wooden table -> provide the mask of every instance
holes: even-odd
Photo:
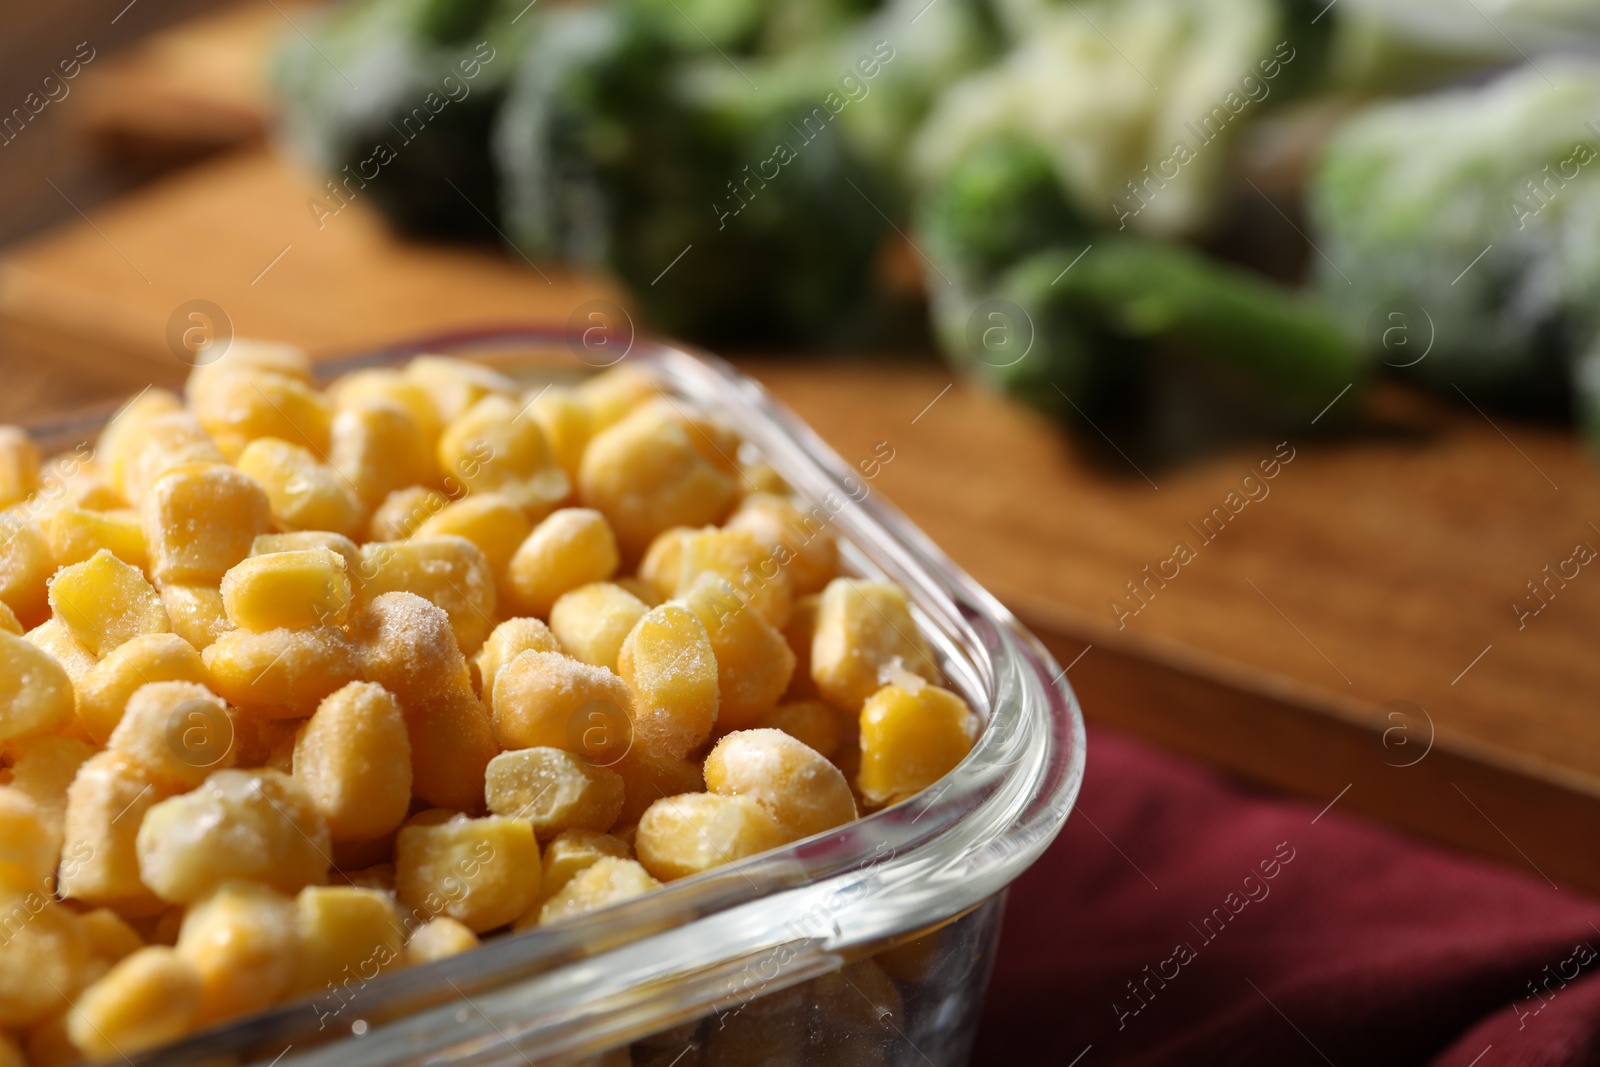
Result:
[[[1600,548],[1600,477],[1572,437],[1393,392],[1375,398],[1394,431],[1333,438],[1300,432],[1173,469],[1118,472],[1087,460],[1061,432],[1017,406],[955,381],[939,363],[861,359],[741,361],[848,458],[888,441],[895,454],[874,485],[1037,630],[1057,653],[1093,721],[1114,724],[1249,776],[1537,870],[1540,875],[1600,890],[1600,753],[1599,573],[1585,566],[1521,624],[1512,607],[1584,542]],[[333,354],[447,329],[505,322],[558,322],[607,286],[480,250],[416,246],[396,239],[358,202],[319,229],[305,204],[316,182],[257,149],[191,169],[14,251],[0,263],[0,334],[7,417],[26,417],[48,403],[179,381],[187,368],[166,348],[166,322],[180,303],[202,297],[223,307],[240,334],[277,337]],[[1265,496],[1228,513],[1244,477],[1277,457]],[[1227,521],[1209,541],[1196,529],[1220,507]],[[1194,555],[1175,572],[1167,561],[1182,541]]]

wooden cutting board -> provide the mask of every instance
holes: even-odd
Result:
[[[1061,432],[1017,406],[955,381],[938,362],[859,360],[741,361],[851,461],[886,442],[893,455],[872,483],[1041,634],[1067,669],[1091,720],[1118,725],[1246,775],[1492,855],[1550,878],[1600,890],[1600,708],[1600,567],[1569,564],[1577,544],[1600,545],[1600,475],[1572,437],[1395,393],[1376,396],[1395,432],[1331,438],[1305,430],[1171,470],[1114,470],[1087,459]],[[215,302],[242,334],[282,338],[330,355],[465,326],[560,321],[607,286],[483,250],[419,246],[394,238],[359,200],[319,228],[306,203],[318,184],[259,150],[191,169],[14,251],[0,262],[0,418],[34,418],[44,404],[180,381],[187,368],[168,348],[165,331],[175,308],[196,298]],[[1515,604],[1550,574],[1541,610],[1518,619]],[[1136,862],[1139,842],[1117,842]],[[1180,542],[1193,558],[1170,563]]]

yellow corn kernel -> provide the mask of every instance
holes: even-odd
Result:
[[[92,668],[76,686],[78,715],[95,744],[104,745],[122,718],[129,699],[141,686],[154,682],[206,682],[206,674],[200,653],[176,633],[142,634],[122,644]]]
[[[610,578],[620,565],[617,543],[607,522],[599,512],[584,508],[565,508],[550,514],[532,531],[515,552],[509,565],[508,582],[512,596],[511,606],[522,614],[547,617],[557,597],[578,587]]]
[[[170,632],[170,623],[161,600],[139,569],[120,560],[103,548],[87,561],[62,568],[50,582],[49,599],[53,613],[88,648],[98,656],[104,656],[126,641],[141,634]]]
[[[364,596],[370,599],[390,591],[412,592],[445,610],[461,652],[469,656],[477,652],[493,628],[497,601],[494,576],[486,555],[475,544],[459,536],[438,536],[395,542],[374,542],[361,546],[362,561],[356,578]]]
[[[389,894],[375,889],[339,886],[325,887],[312,886],[302,890],[295,901],[301,962],[292,988],[301,994],[356,987],[403,963],[404,940],[401,922]]]
[[[153,577],[160,583],[215,584],[226,571],[248,555],[254,538],[268,530],[271,520],[269,500],[261,487],[242,473],[222,463],[171,470],[153,484],[141,503],[141,521]]]
[[[495,735],[502,749],[553,747],[579,752],[596,763],[609,763],[615,756],[615,749],[629,740],[625,735],[632,712],[630,691],[614,673],[556,653],[530,651],[521,653],[500,669],[495,680],[491,703]],[[592,745],[583,737],[593,729],[607,733],[605,737],[594,736]]]
[[[0,425],[0,509],[27,499],[39,488],[41,459],[39,449],[25,431],[16,426]]]
[[[538,651],[560,653],[564,651],[545,623],[535,618],[519,617],[506,620],[495,628],[475,657],[483,694],[486,700],[492,698],[493,689],[499,669],[523,651]]]
[[[356,409],[368,401],[384,401],[400,405],[414,420],[421,438],[430,449],[441,431],[443,425],[437,408],[425,387],[397,370],[386,368],[370,368],[349,372],[330,385],[328,392],[339,410]]]
[[[524,509],[511,497],[498,493],[481,493],[452,502],[423,521],[416,529],[415,537],[463,536],[482,550],[496,579],[498,601],[509,602],[512,596],[506,571],[514,554],[534,527]]]
[[[352,629],[364,677],[383,686],[406,706],[467,683],[470,675],[445,610],[412,592],[387,592],[375,597],[352,618]]]
[[[642,815],[634,842],[639,861],[657,880],[669,881],[698,873],[781,846],[792,839],[764,807],[749,797],[700,792],[658,799]]]
[[[650,609],[634,595],[616,584],[601,582],[579,587],[558,597],[550,612],[550,629],[569,654],[583,662],[616,671],[620,650],[628,634]]]
[[[516,391],[516,385],[502,374],[482,365],[454,358],[423,354],[409,362],[403,372],[405,379],[416,384],[431,401],[442,423],[447,423],[461,415],[480,400],[489,395],[512,396]]]
[[[976,716],[959,696],[935,685],[889,685],[878,690],[865,703],[860,714],[860,768],[855,782],[868,805],[882,806],[907,798],[937,781],[961,762],[975,744],[979,726]]]
[[[711,573],[726,579],[748,605],[775,627],[781,628],[789,618],[793,599],[787,576],[780,561],[782,556],[775,555],[758,540],[755,534],[745,530],[709,528],[690,532],[681,539],[678,582],[670,595],[679,595],[687,591],[702,574]]]
[[[68,790],[58,894],[94,906],[107,906],[130,918],[160,914],[164,906],[141,881],[135,840],[146,812],[171,794],[139,764],[118,752],[101,752],[83,763]]]
[[[615,772],[592,764],[561,749],[542,747],[503,752],[488,764],[485,787],[487,806],[491,812],[528,821],[541,842],[567,830],[585,830],[601,833],[611,828],[622,808],[625,784]]]
[[[599,373],[581,383],[576,390],[577,398],[589,411],[591,424],[596,432],[615,424],[640,405],[659,396],[661,392],[654,379],[633,367],[618,366]]]
[[[714,574],[703,574],[682,598],[681,603],[696,615],[708,634],[718,667],[719,700],[718,725],[726,729],[746,729],[773,706],[788,687],[796,659],[780,632],[746,604],[727,581]]]
[[[639,564],[638,571],[639,579],[651,585],[662,599],[673,597],[678,591],[682,569],[682,554],[686,539],[696,532],[692,528],[679,526],[663,531],[652,540]]]
[[[782,630],[786,642],[796,657],[796,666],[785,695],[789,700],[820,700],[821,695],[812,676],[811,659],[818,610],[821,600],[820,594],[811,594],[795,600],[789,621]]]
[[[360,559],[359,548],[349,537],[328,531],[311,530],[263,534],[256,537],[251,545],[248,556],[259,556],[282,552],[300,551],[318,548],[326,548],[341,556],[346,564],[347,573],[353,574],[359,566]]]
[[[157,416],[183,411],[183,403],[176,395],[165,389],[151,388],[142,392],[120,408],[107,423],[94,446],[93,453],[112,485],[122,492],[126,473],[144,442],[146,426]]]
[[[489,711],[464,684],[418,701],[403,705],[412,755],[413,792],[428,803],[461,811],[474,812],[483,809],[485,768],[499,751]]]
[[[74,1045],[91,1058],[108,1059],[156,1047],[192,1031],[199,1018],[203,993],[202,979],[191,963],[166,946],[154,945],[143,948],[121,961],[84,992],[67,1019],[67,1031]]]
[[[377,507],[395,490],[436,481],[438,474],[432,445],[409,410],[393,400],[364,399],[342,407],[332,422],[329,464],[353,486],[368,507]]]
[[[746,531],[755,536],[771,558],[779,562],[795,596],[803,596],[820,592],[838,573],[838,550],[836,542],[826,527],[828,519],[820,507],[805,512],[785,497],[764,492],[747,495],[727,523],[727,528]]]
[[[611,768],[623,778],[625,790],[624,806],[615,824],[618,828],[627,828],[636,824],[651,804],[665,797],[705,791],[705,784],[701,766],[698,762],[652,751],[642,744],[635,744]]]
[[[85,741],[61,735],[49,735],[8,742],[4,748],[11,761],[10,788],[26,796],[34,802],[59,846],[63,834],[68,790],[79,769],[94,753],[93,747]]]
[[[0,849],[0,900],[32,893],[50,894],[53,890],[52,879],[58,862],[61,840],[51,829],[44,814],[32,799],[17,789],[0,785],[0,840],[5,844]],[[620,781],[617,795],[620,803]]]
[[[250,556],[229,570],[223,577],[220,588],[228,618],[238,627],[258,633],[281,628],[297,629],[345,623],[353,595],[344,557],[327,548],[320,547]]]
[[[626,636],[618,656],[618,673],[632,692],[634,732],[638,742],[649,749],[681,758],[700,747],[708,738],[717,720],[719,701],[718,666],[709,636],[697,616],[679,604],[666,604],[649,610]]]
[[[833,763],[801,742],[777,729],[756,729],[729,733],[718,742],[706,759],[704,770],[708,790],[715,794],[750,797],[766,809],[791,839],[808,837],[854,820],[858,816],[849,784]]]
[[[266,717],[309,718],[323,698],[361,676],[355,648],[341,631],[331,626],[306,629],[280,629],[259,633],[238,629],[223,634],[202,653],[208,687],[233,705]]]
[[[411,750],[401,706],[383,686],[357,681],[326,697],[299,733],[294,746],[293,774],[322,814],[334,842],[376,839],[398,828],[406,817],[412,789]]]
[[[126,709],[108,741],[106,750],[120,753],[140,764],[158,784],[176,789],[190,789],[201,784],[214,769],[231,766],[235,757],[233,718],[222,702],[203,685],[184,681],[151,682],[137,689],[127,701]]]
[[[757,723],[757,728],[777,729],[801,742],[830,761],[838,756],[846,733],[845,714],[822,700],[796,700],[783,703],[761,716]]]
[[[256,881],[290,894],[308,885],[322,884],[328,872],[331,842],[325,822],[312,800],[292,777],[270,770],[222,770],[214,773],[197,790],[159,802],[146,813],[136,838],[141,880],[166,902],[188,904],[204,897],[229,878]]]
[[[406,961],[413,964],[426,963],[460,954],[478,946],[479,940],[476,934],[463,924],[448,917],[441,916],[425,923],[415,930],[406,944]]]
[[[393,491],[374,509],[367,528],[367,539],[375,542],[402,541],[410,538],[425,520],[447,506],[451,500],[438,490],[419,485],[415,485]]]
[[[163,583],[158,589],[174,633],[199,650],[205,650],[223,634],[236,628],[227,616],[220,589],[217,585],[204,584]]]
[[[787,498],[793,490],[778,472],[765,460],[757,459],[750,462],[741,462],[739,466],[740,480],[752,493],[761,493]]]
[[[479,934],[508,924],[526,912],[538,894],[540,882],[540,854],[531,824],[523,820],[499,816],[475,819],[457,815],[441,823],[407,825],[400,830],[395,847],[396,889],[399,900],[420,915],[451,917]]]
[[[209,376],[203,388],[190,392],[190,405],[204,428],[215,440],[247,442],[262,438],[284,439],[324,455],[329,445],[332,410],[330,403],[306,382],[284,375],[253,369],[238,369]]]
[[[72,683],[65,670],[48,654],[23,638],[7,633],[0,633],[0,742],[54,733],[66,727],[72,721],[74,700]]]
[[[73,452],[60,454],[50,459],[41,470],[39,488],[27,505],[41,529],[47,529],[56,512],[64,508],[73,508],[95,512],[126,510],[130,504],[111,483],[106,472],[94,458],[89,445],[81,444]]]
[[[265,1008],[289,991],[300,958],[294,900],[269,886],[247,881],[225,881],[185,910],[175,948],[177,955],[191,965],[201,978],[201,1001],[196,1020],[207,1023]]]
[[[87,937],[92,954],[111,963],[119,961],[145,945],[145,940],[133,926],[112,910],[107,908],[98,908],[81,914],[80,923]]]
[[[447,424],[439,438],[436,451],[439,467],[458,484],[466,487],[470,493],[497,492],[508,496],[535,516],[546,514],[570,493],[571,483],[565,471],[557,465],[537,421],[521,412],[518,404],[504,396],[486,396]]]
[[[896,664],[931,681],[938,679],[937,669],[912,617],[905,591],[890,583],[841,578],[830,582],[820,597],[812,645],[811,674],[822,696],[845,711],[856,710],[889,679],[882,673]]]
[[[0,599],[0,630],[21,637],[25,632],[23,627],[14,612],[4,601]]]
[[[134,452],[123,468],[117,487],[131,504],[141,507],[143,498],[158,480],[168,472],[192,465],[223,464],[227,459],[193,415],[184,411],[158,414],[144,421],[133,444]]]
[[[675,526],[699,527],[720,521],[736,503],[739,491],[735,477],[705,459],[689,438],[697,431],[669,408],[648,404],[596,435],[585,452],[578,479],[580,501],[605,515],[624,554],[636,559],[657,535]]]
[[[555,894],[574,876],[603,857],[632,858],[632,851],[626,842],[610,834],[574,829],[561,832],[546,845],[543,857],[543,874],[542,897],[547,899]]]
[[[541,906],[537,920],[539,924],[548,924],[640,896],[660,887],[660,883],[636,860],[604,855],[574,875]]]
[[[67,1007],[69,999],[77,992],[90,959],[88,939],[76,915],[44,894],[32,893],[22,897],[7,897],[0,913],[7,939],[0,957],[0,1027],[19,1028],[34,1024]]]
[[[193,404],[218,380],[239,373],[268,373],[290,378],[309,385],[313,382],[313,364],[306,350],[292,344],[251,338],[235,338],[223,352],[215,354],[208,353],[205,361],[197,364],[186,379],[184,387],[185,397]]]
[[[263,437],[251,441],[237,458],[237,468],[259,484],[265,492],[274,518],[283,526],[295,530],[326,530],[353,537],[363,529],[367,520],[367,507],[347,480],[310,450],[279,438]]]
[[[576,391],[557,385],[549,385],[522,400],[528,417],[532,417],[540,428],[556,462],[572,480],[577,476],[583,454],[593,433],[593,422],[590,410]]]
[[[58,566],[83,562],[103,548],[123,561],[143,570],[148,561],[138,512],[128,509],[109,511],[95,511],[66,506],[55,510],[44,525],[46,540],[52,556]]]
[[[0,512],[0,598],[13,612],[26,628],[32,629],[47,616],[47,586],[55,568],[44,534],[20,509]]]

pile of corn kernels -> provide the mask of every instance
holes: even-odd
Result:
[[[232,1017],[298,998],[331,1015],[379,973],[469,950],[486,934],[552,923],[838,826],[917,792],[950,771],[972,747],[978,722],[963,700],[945,689],[899,587],[841,577],[825,512],[798,504],[769,467],[741,459],[740,440],[631,370],[613,369],[576,386],[528,390],[480,365],[439,357],[351,373],[318,391],[305,354],[289,346],[242,342],[191,375],[184,397],[149,389],[118,413],[95,444],[46,461],[20,430],[0,432],[0,1067],[41,1067],[128,1055]]]

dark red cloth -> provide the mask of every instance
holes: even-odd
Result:
[[[1333,1064],[1341,1067],[1406,1064],[1486,1067],[1600,1065],[1600,902],[1571,888],[1554,889],[1538,875],[1467,856],[1332,809],[1258,791],[1113,732],[1090,730],[1088,772],[1078,806],[1049,852],[1012,888],[1004,935],[973,1062],[977,1065]]]

